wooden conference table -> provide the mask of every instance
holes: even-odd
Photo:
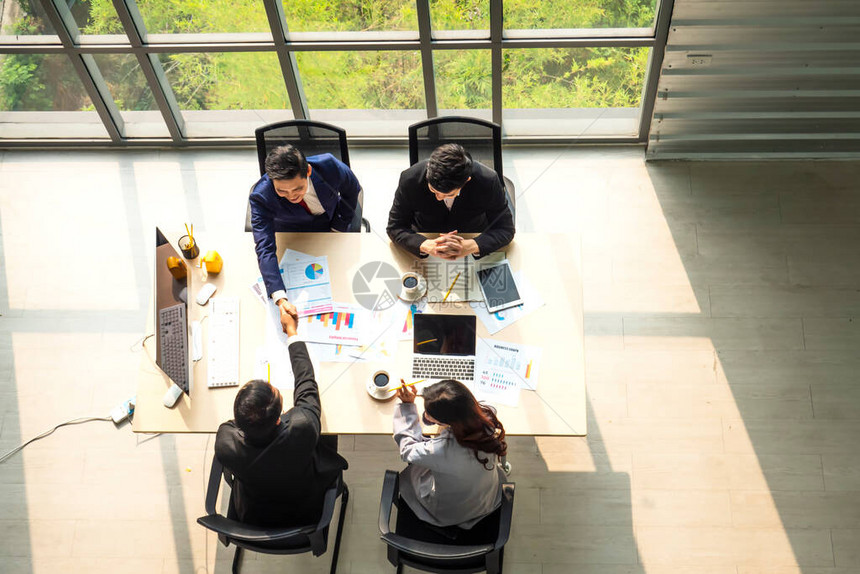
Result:
[[[505,251],[514,271],[521,270],[538,291],[546,304],[490,337],[481,320],[477,320],[478,337],[538,346],[542,349],[537,391],[521,391],[517,407],[498,405],[498,415],[509,435],[540,435],[581,436],[586,434],[581,264],[579,236],[566,234],[519,233]],[[208,388],[206,383],[207,321],[202,321],[204,357],[194,365],[194,382],[190,397],[184,394],[173,409],[164,408],[161,400],[171,382],[155,365],[155,338],[148,340],[141,363],[133,431],[138,432],[215,432],[220,423],[233,418],[232,406],[238,387]],[[316,375],[321,394],[323,432],[333,434],[391,434],[395,400],[380,402],[369,397],[364,384],[375,371],[383,367],[395,378],[411,378],[412,341],[400,341],[394,362],[319,363]],[[387,262],[403,272],[413,270],[416,258],[394,245],[386,237],[371,233],[278,233],[277,238],[279,260],[286,247],[311,255],[328,257],[334,302],[354,303],[353,278],[363,264],[374,261]],[[264,344],[266,312],[249,287],[259,275],[251,233],[198,236],[202,251],[217,250],[225,260],[222,272],[207,279],[219,288],[214,296],[232,296],[240,298],[240,382],[253,379],[256,348]],[[209,311],[209,305],[202,307],[193,302],[197,290],[203,285],[200,270],[192,267],[192,294],[188,308],[191,320],[201,320]],[[425,312],[473,314],[467,303],[430,303]],[[284,393],[285,410],[291,405],[292,393]],[[154,332],[151,308],[147,333]],[[178,234],[168,237],[175,247]]]

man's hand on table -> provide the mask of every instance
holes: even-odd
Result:
[[[448,260],[453,260],[464,257],[470,254],[474,254],[479,252],[479,248],[476,242],[472,239],[465,239],[457,234],[456,230],[445,233],[434,239],[425,240],[420,247],[420,251],[429,255],[433,255]]]
[[[280,313],[280,319],[283,331],[289,336],[293,336],[297,334],[297,329],[298,315],[296,307],[286,299],[282,298],[277,303]]]

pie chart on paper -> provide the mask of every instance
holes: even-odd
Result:
[[[324,271],[323,267],[317,263],[312,263],[307,266],[305,270],[305,274],[308,279],[314,280],[322,276]]]

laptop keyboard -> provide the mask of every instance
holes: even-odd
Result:
[[[455,379],[461,381],[472,381],[474,378],[474,359],[456,359],[448,357],[444,358],[422,357],[413,357],[413,370],[412,374],[413,378],[439,379]]]

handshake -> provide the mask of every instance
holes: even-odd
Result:
[[[283,331],[289,336],[293,336],[297,334],[298,315],[297,308],[285,298],[281,298],[277,303],[280,313],[280,319]]]
[[[432,255],[448,260],[454,260],[471,254],[475,254],[479,252],[478,244],[472,239],[466,239],[458,235],[456,230],[442,234],[438,237],[434,239],[428,239],[423,242],[420,247],[420,251],[425,254]]]

